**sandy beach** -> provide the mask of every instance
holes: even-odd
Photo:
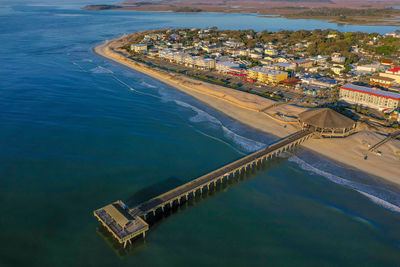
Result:
[[[290,119],[307,109],[289,104],[283,104],[275,107],[276,102],[256,95],[192,79],[185,76],[152,69],[143,64],[134,61],[122,55],[120,48],[128,37],[124,36],[112,41],[105,43],[94,48],[95,53],[150,76],[194,97],[221,112],[239,121],[256,129],[278,137],[284,137],[301,129],[296,120]],[[364,156],[368,149],[368,145],[373,145],[386,137],[371,130],[360,128],[358,132],[346,138],[326,139],[312,139],[303,144],[304,147],[340,163],[384,179],[400,187],[400,140],[391,140],[379,148],[383,155],[377,155],[373,153],[368,153],[368,160],[364,160]]]

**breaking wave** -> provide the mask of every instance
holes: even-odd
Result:
[[[142,81],[141,85],[151,88],[156,88],[156,86],[149,84],[144,81]]]
[[[110,70],[101,66],[97,66],[97,67],[90,69],[91,72],[96,74],[100,74],[107,73],[113,74],[114,73]]]
[[[373,195],[369,194],[365,192],[363,192],[359,190],[356,190],[360,193],[367,197],[373,202],[379,205],[389,209],[398,213],[400,213],[400,207],[396,205],[382,199]]]
[[[288,161],[296,163],[301,169],[320,175],[335,183],[348,187],[360,193],[368,198],[373,202],[387,209],[400,214],[400,206],[389,202],[386,198],[390,198],[390,195],[395,193],[388,191],[390,190],[383,189],[381,190],[385,190],[387,194],[378,192],[372,189],[370,185],[360,183],[348,180],[325,171],[319,169],[313,166],[302,160],[296,156],[293,156],[288,159]]]
[[[240,150],[247,152],[253,152],[265,146],[265,143],[258,142],[253,140],[237,134],[223,125],[221,121],[216,118],[208,113],[204,111],[185,102],[177,100],[172,100],[179,105],[190,109],[197,113],[188,120],[195,123],[204,122],[210,122],[215,125],[221,128],[224,136],[233,142],[238,146]]]

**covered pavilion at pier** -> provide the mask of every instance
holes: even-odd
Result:
[[[322,137],[326,137],[330,138],[335,137],[343,137],[347,136],[351,134],[355,131],[356,127],[356,122],[349,118],[329,108],[322,108],[318,109],[314,109],[303,112],[299,114],[299,120],[303,129],[308,129],[313,130]]]

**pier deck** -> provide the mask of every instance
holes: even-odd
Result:
[[[148,229],[148,225],[145,221],[149,214],[155,215],[156,210],[160,208],[163,212],[166,206],[172,207],[174,203],[180,204],[182,199],[187,200],[191,193],[194,197],[197,192],[203,193],[203,188],[209,190],[211,186],[216,186],[217,182],[221,183],[225,180],[235,177],[236,174],[240,174],[277,156],[281,153],[293,149],[298,145],[313,136],[314,132],[310,130],[302,130],[286,137],[262,149],[240,159],[226,165],[216,170],[151,199],[131,209],[128,208],[122,201],[118,201],[104,207],[95,211],[94,214],[118,240],[126,246],[127,242],[133,238],[141,234],[145,235],[145,233]]]

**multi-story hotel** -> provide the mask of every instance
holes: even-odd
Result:
[[[400,94],[395,93],[367,87],[350,84],[347,84],[340,87],[340,99],[346,102],[354,104],[358,104],[381,110],[384,109],[394,109],[400,106]]]
[[[288,75],[287,72],[276,70],[260,67],[254,67],[248,70],[248,76],[250,79],[257,80],[257,81],[262,83],[277,84],[281,81],[287,79]]]

